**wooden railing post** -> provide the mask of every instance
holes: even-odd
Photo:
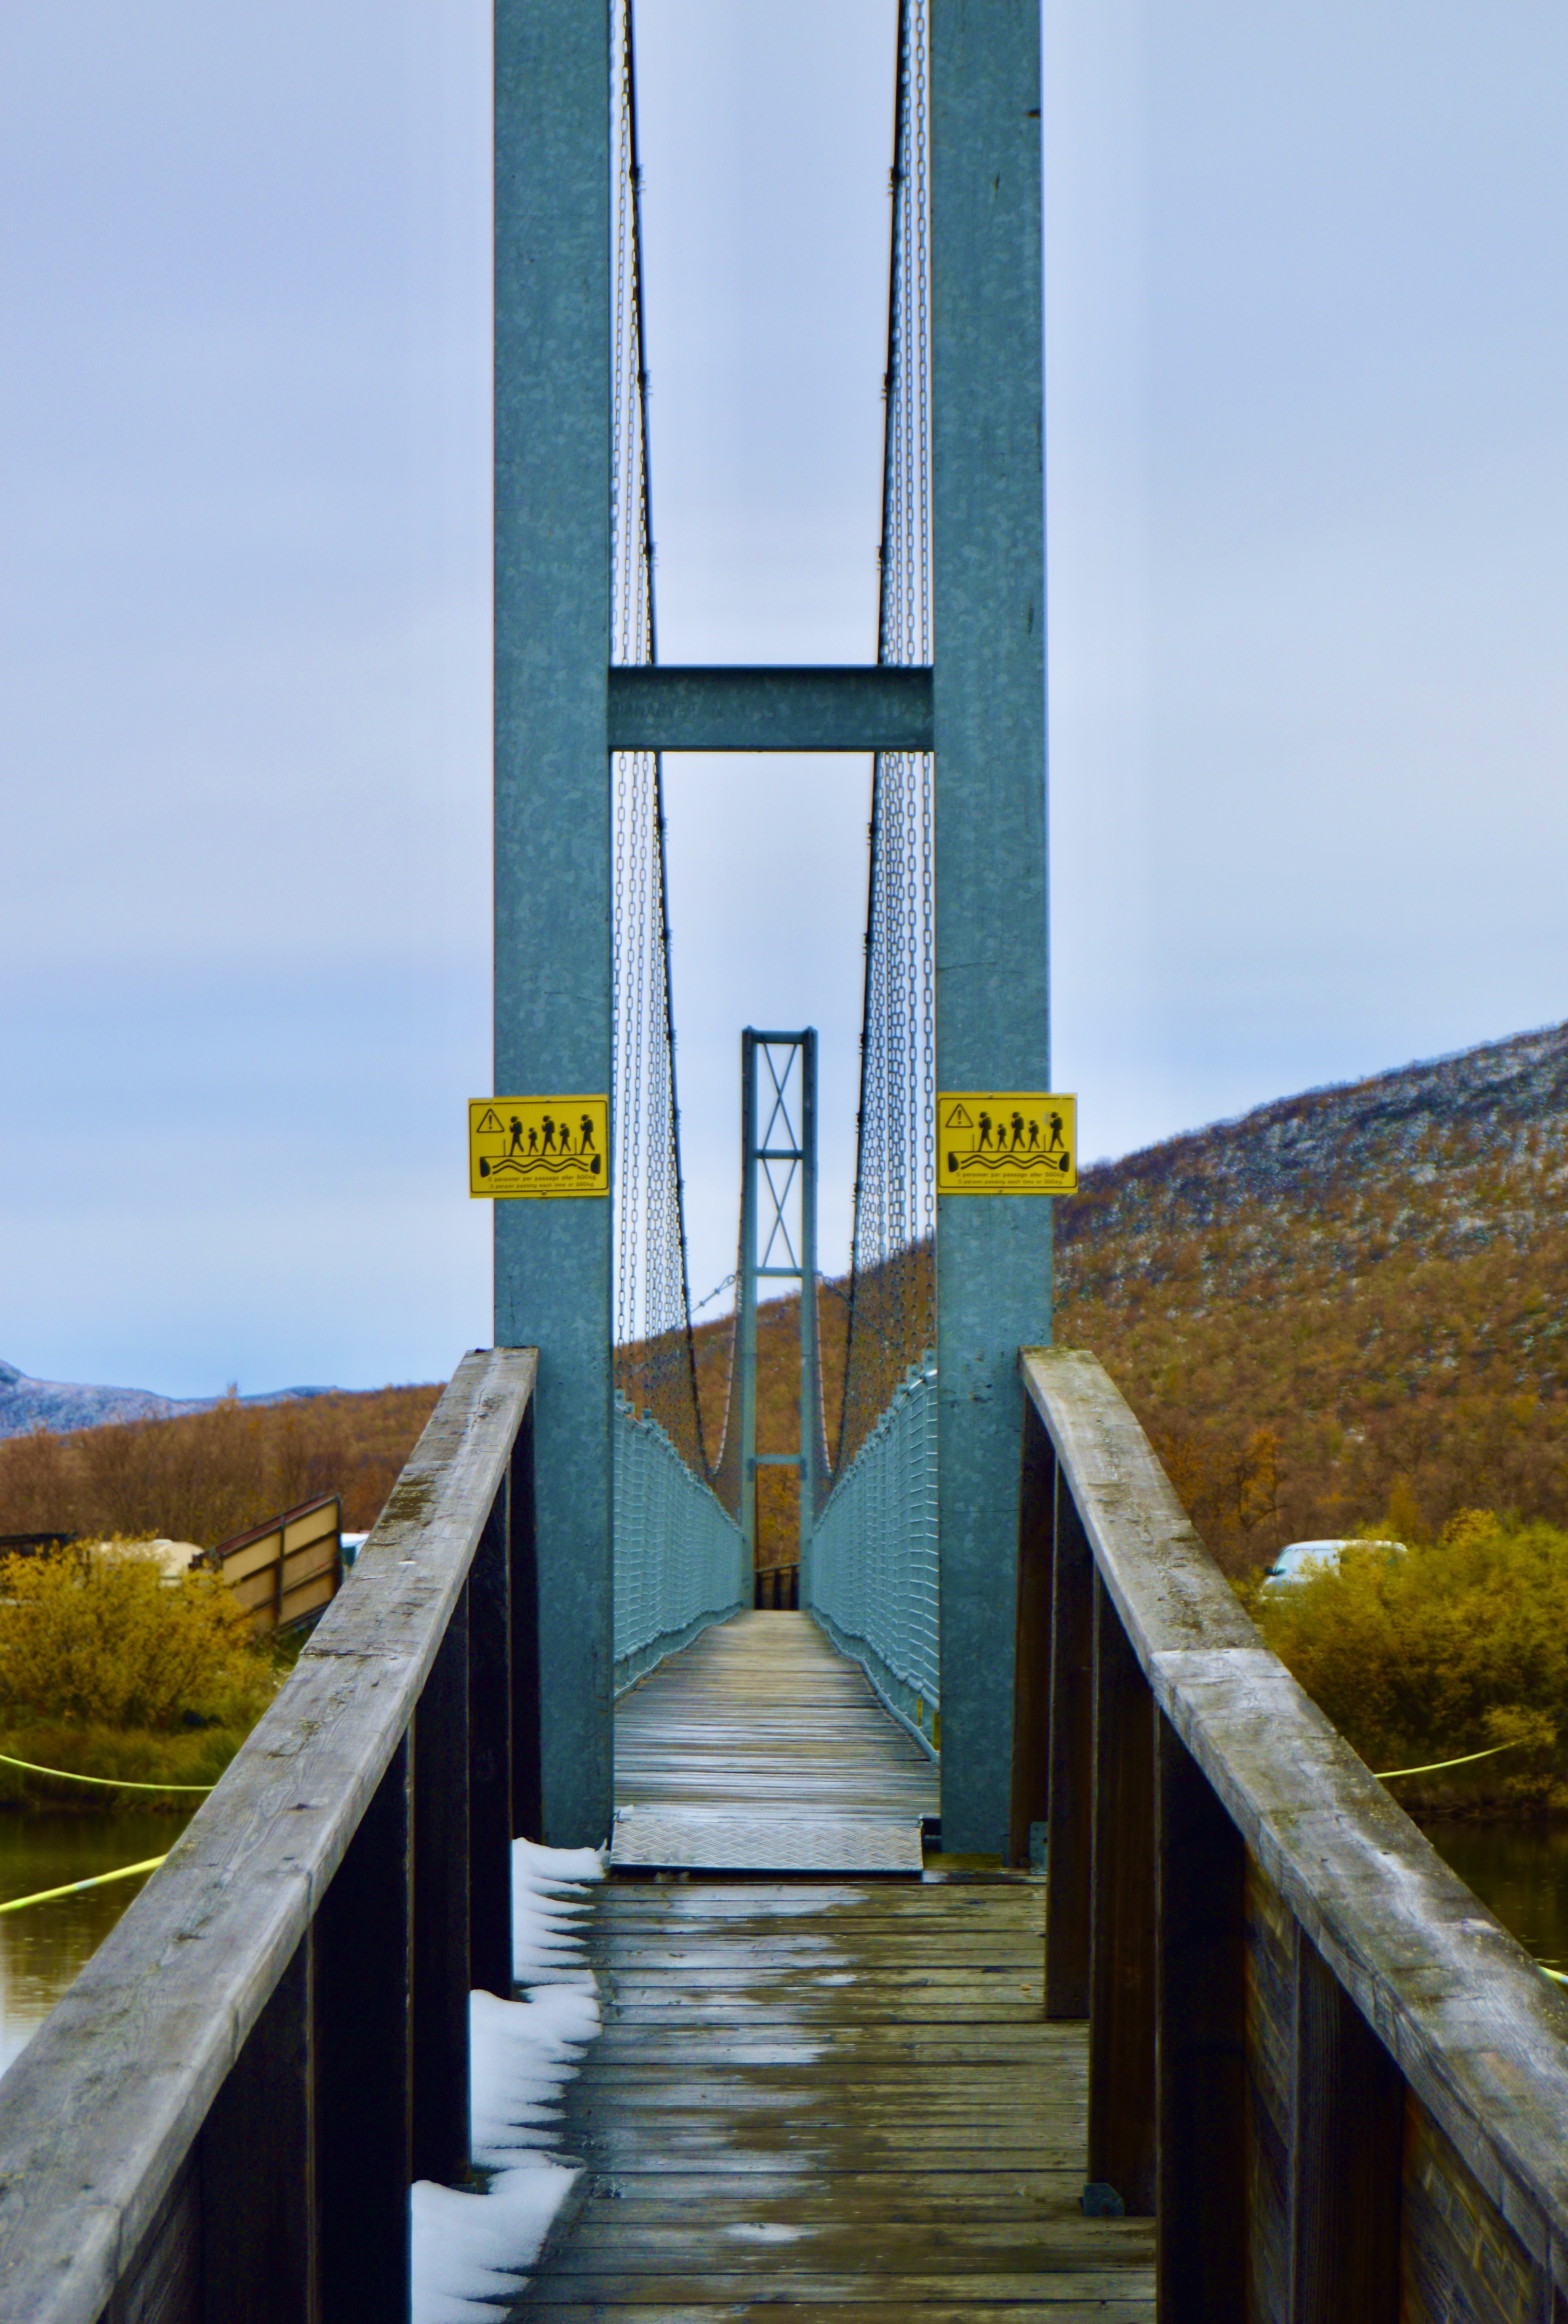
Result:
[[[412,2176],[452,2183],[466,2177],[469,2162],[469,1742],[467,1586],[453,1611],[416,1709],[413,1729],[413,2085]]]
[[[1047,1825],[1045,2013],[1047,2019],[1082,2019],[1089,2016],[1092,1860],[1092,1800],[1093,1566],[1090,1546],[1065,1475],[1058,1464],[1056,1480],[1052,1589]]]
[[[1247,2200],[1245,1846],[1240,1832],[1167,1719],[1156,1715],[1156,2070],[1158,2163],[1156,2209],[1158,2226],[1157,2313],[1164,2319],[1203,2319],[1203,2324],[1244,2324],[1249,2230]]]
[[[537,1539],[533,1485],[534,1434],[531,1402],[509,1463],[508,1538],[510,1570],[512,1786],[512,1833],[538,1841],[543,1837]]]
[[[1406,2086],[1395,2062],[1297,1924],[1291,2099],[1289,2324],[1391,2324],[1399,2313],[1399,2255]]]
[[[412,1906],[410,1742],[405,1732],[328,1886],[317,1916],[312,2009],[316,2035],[316,2171],[318,2201],[320,2312],[324,2324],[408,2324],[410,2314],[410,2207],[412,2070],[410,2029]]]
[[[1052,1573],[1056,1462],[1047,1433],[1032,1406],[1026,1401],[1024,1410],[1016,1628],[1013,1742],[1008,1859],[1012,1868],[1027,1868],[1030,1861],[1030,1828],[1047,1821],[1049,1792]]]
[[[1088,2178],[1116,2189],[1130,2217],[1153,2213],[1156,2193],[1154,1860],[1154,1708],[1152,1696],[1112,1600],[1096,1568],[1093,1588],[1093,1776],[1088,2133]]]
[[[508,1544],[510,1481],[503,1477],[479,1542],[468,1582],[470,1973],[474,1986],[509,1999],[512,1989],[511,1871],[512,1812],[512,1662],[511,1571]]]
[[[312,1932],[309,1926],[227,2076],[207,2117],[199,2141],[202,2324],[318,2324],[315,2126],[313,2117]]]

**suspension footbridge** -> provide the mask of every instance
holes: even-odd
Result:
[[[772,2315],[1370,2324],[1568,2320],[1568,2012],[1266,1649],[1196,1536],[1130,1411],[1090,1354],[1051,1347],[1049,1199],[1070,1181],[1072,1107],[1050,1093],[1047,962],[1038,14],[1028,0],[900,0],[893,56],[883,517],[874,659],[850,669],[668,667],[658,658],[633,26],[628,0],[497,0],[495,59],[495,1065],[475,1114],[475,1190],[495,1199],[494,1346],[467,1354],[297,1669],[180,1841],[6,2079],[0,2098],[0,2324],[403,2324],[416,2313],[665,2319]],[[663,792],[666,752],[830,750],[865,768],[871,837],[852,1268],[828,1323],[816,1235],[816,1051],[811,1029],[744,1029],[735,1305],[716,1374],[699,1343],[688,1284]],[[596,1877],[556,1916],[577,1930],[576,2073],[551,2100],[576,2191],[540,2255],[442,2310],[414,2280],[410,2190],[452,2198],[485,2181],[524,2116],[481,2136],[475,2031],[560,1949],[518,1950],[517,1851],[543,1846]],[[793,1448],[759,1443],[760,1309],[785,1286],[798,1305]],[[756,1609],[761,1501],[795,1526],[794,1608]]]

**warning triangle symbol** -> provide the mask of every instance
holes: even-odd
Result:
[[[498,1133],[503,1131],[503,1124],[493,1108],[488,1108],[476,1125],[477,1133]]]
[[[972,1120],[965,1109],[961,1105],[957,1105],[952,1111],[947,1118],[946,1125],[947,1129],[968,1128],[973,1126]]]

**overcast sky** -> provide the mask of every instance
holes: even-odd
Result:
[[[488,1211],[465,1194],[462,1102],[488,1083],[488,25],[476,0],[275,0],[263,11],[189,0],[10,0],[0,31],[0,1354],[33,1373],[186,1392],[439,1377],[489,1333]],[[1055,1066],[1093,1153],[1114,1154],[1280,1094],[1557,1019],[1567,1013],[1568,616],[1568,17],[1559,5],[1375,0],[1046,0],[1046,148]],[[653,483],[665,659],[856,659],[874,648],[893,0],[640,0]],[[823,1263],[841,1265],[847,1237],[869,768],[862,761],[707,761],[669,767],[676,986],[696,1295],[733,1264],[738,1032],[743,1023],[818,1025],[825,1056]]]

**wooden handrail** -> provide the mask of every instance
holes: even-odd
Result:
[[[393,2324],[407,2314],[409,2177],[458,2175],[466,2163],[469,1982],[511,1993],[509,1840],[526,1818],[530,1776],[531,1487],[525,1472],[534,1351],[493,1350],[466,1356],[437,1407],[344,1587],[321,1620],[286,1684],[171,1854],[5,2077],[0,2113],[0,2319],[6,2324],[85,2324],[133,2313],[261,2324],[309,2316]]]
[[[1158,2218],[1160,2317],[1324,2319],[1324,2324],[1456,2313],[1562,2319],[1568,2311],[1568,2010],[1526,1955],[1449,1868],[1267,1646],[1198,1540],[1140,1427],[1102,1368],[1084,1352],[1024,1351],[1026,1430],[1012,1843],[1016,1858],[1032,1823],[1047,1827],[1047,2013],[1091,2017],[1089,2176]]]

